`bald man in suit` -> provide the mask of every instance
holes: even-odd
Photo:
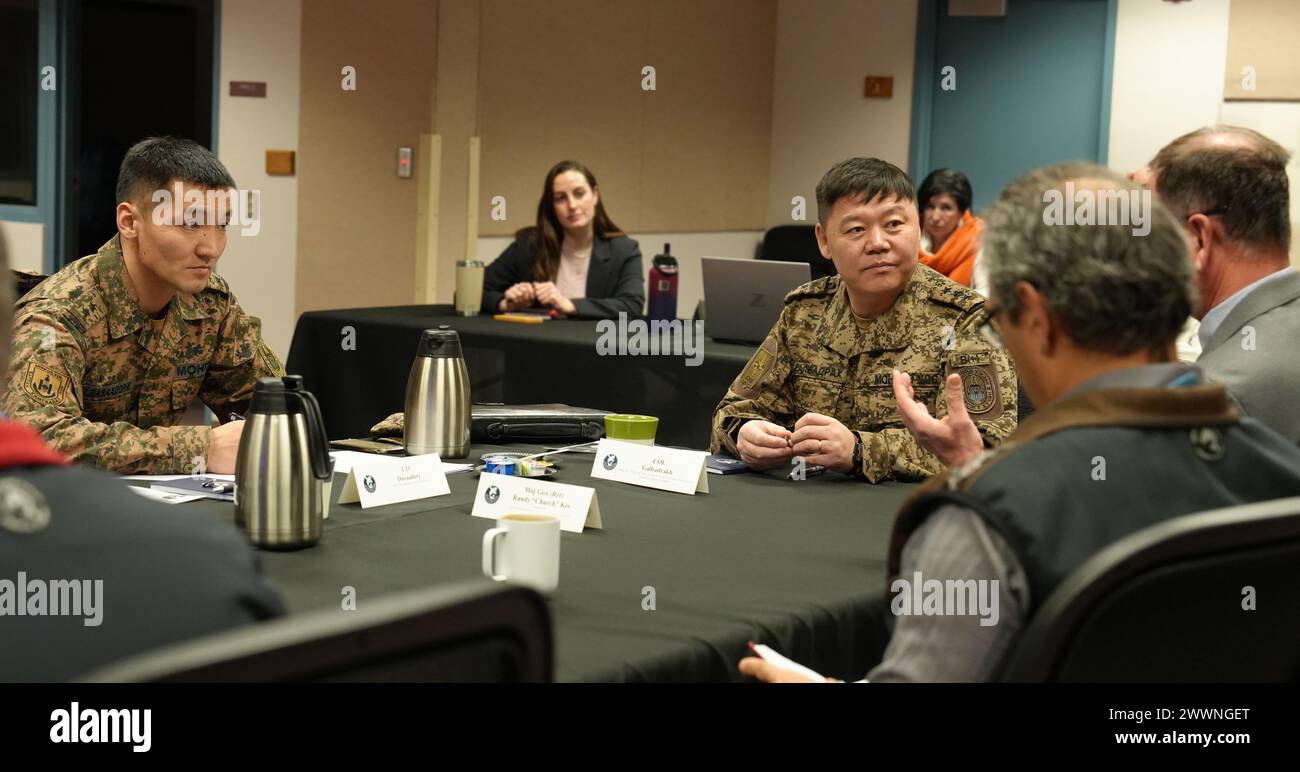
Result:
[[[1286,168],[1290,154],[1277,143],[1252,129],[1217,126],[1199,129],[1175,139],[1158,153],[1147,168],[1148,184],[1184,224],[1191,248],[1199,292],[1199,340],[1202,352],[1197,362],[1208,378],[1226,385],[1239,408],[1295,442],[1300,442],[1300,411],[1295,408],[1294,397],[1300,384],[1300,357],[1296,356],[1296,342],[1300,337],[1300,276],[1290,262],[1289,182]]]

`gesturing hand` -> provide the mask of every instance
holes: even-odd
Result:
[[[899,413],[905,425],[917,439],[921,446],[935,455],[941,462],[950,467],[962,464],[978,456],[983,450],[983,440],[965,407],[961,377],[955,373],[949,375],[945,382],[945,397],[949,413],[941,420],[931,416],[926,406],[916,401],[909,374],[894,370],[892,380]]]

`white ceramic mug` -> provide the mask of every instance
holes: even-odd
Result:
[[[488,530],[483,537],[483,573],[495,581],[511,581],[530,586],[544,593],[553,593],[558,585],[560,546],[560,519],[554,515],[508,514],[497,519],[497,526]]]

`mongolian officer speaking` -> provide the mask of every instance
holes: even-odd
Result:
[[[920,229],[914,189],[905,172],[879,159],[852,158],[835,165],[817,185],[819,221],[816,232],[822,255],[834,262],[838,275],[813,281],[790,292],[777,323],[725,395],[713,417],[711,451],[730,452],[755,469],[789,464],[794,457],[872,481],[923,478],[941,471],[943,465],[906,429],[894,398],[893,379],[897,369],[911,396],[935,415],[960,412],[974,419],[984,443],[992,448],[1016,428],[1018,379],[1004,350],[978,333],[985,321],[983,296],[918,263]]]

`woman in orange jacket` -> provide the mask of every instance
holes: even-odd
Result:
[[[918,193],[922,221],[921,262],[964,286],[972,286],[972,279],[983,226],[982,220],[970,211],[972,196],[970,181],[963,173],[952,169],[939,169],[930,173],[921,184]]]

